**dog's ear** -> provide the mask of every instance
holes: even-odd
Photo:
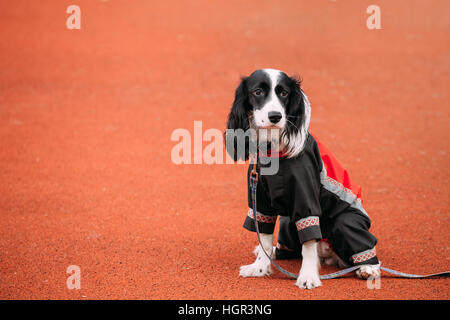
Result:
[[[286,147],[285,153],[288,158],[297,156],[303,149],[307,139],[310,119],[311,109],[308,99],[300,87],[301,81],[299,78],[294,76],[295,77],[291,77],[291,92],[286,110],[287,123],[285,129],[282,133],[281,139]]]
[[[252,111],[248,101],[248,95],[246,83],[246,78],[242,78],[241,82],[235,92],[235,98],[230,112],[228,116],[227,125],[227,130],[225,134],[226,149],[229,154],[235,161],[240,160],[247,160],[249,156],[249,141],[248,137],[245,133],[249,128],[249,113]],[[244,151],[242,143],[245,141],[245,146]],[[239,143],[240,148],[237,147]]]
[[[286,130],[287,130],[289,134],[297,134],[298,130],[301,130],[305,123],[305,105],[304,96],[300,87],[301,85],[301,79],[295,76],[291,77],[291,93],[289,98],[289,102],[286,109],[286,115],[288,119]]]
[[[248,94],[246,85],[245,81],[247,80],[244,77],[235,92],[235,97],[227,122],[227,129],[231,129],[235,130],[238,129],[247,130],[249,126],[249,122],[248,115],[250,111],[248,104]]]

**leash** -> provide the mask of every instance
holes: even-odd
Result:
[[[258,179],[258,173],[256,170],[256,166],[257,158],[253,164],[250,176],[251,197],[252,201],[252,206],[254,221],[255,226],[258,240],[261,248],[264,253],[268,258],[273,265],[282,273],[292,278],[297,279],[299,275],[290,272],[284,269],[275,262],[270,255],[266,252],[261,243],[260,234],[259,228],[257,220],[256,199],[256,194]],[[443,272],[424,275],[411,274],[398,271],[384,267],[379,266],[380,269],[397,277],[403,278],[418,279],[434,277],[450,277],[450,271]],[[320,280],[325,280],[337,278],[359,269],[361,266],[359,265],[340,270],[336,272],[324,275],[320,275]]]

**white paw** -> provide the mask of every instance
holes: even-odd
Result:
[[[360,278],[365,280],[370,278],[374,279],[375,278],[379,278],[380,276],[380,266],[379,264],[377,265],[363,265],[356,271],[356,275]]]
[[[318,287],[322,285],[320,280],[319,273],[315,271],[308,270],[304,271],[302,269],[298,278],[297,279],[296,284],[299,288],[304,289],[312,289]]]
[[[269,263],[262,262],[257,260],[253,264],[241,266],[240,269],[239,275],[243,277],[262,277],[270,275],[272,272],[271,266],[269,260]]]
[[[255,262],[249,265],[245,265],[240,267],[239,275],[243,277],[262,277],[270,275],[272,272],[271,265],[270,261],[264,253],[258,244],[253,252],[257,256]],[[275,252],[273,248],[272,252],[268,252],[272,258]]]

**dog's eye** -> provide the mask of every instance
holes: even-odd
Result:
[[[280,96],[283,97],[283,98],[288,96],[289,92],[285,90],[283,90],[280,92]]]
[[[259,96],[263,95],[264,91],[263,93],[263,90],[258,88],[259,89],[255,89],[253,92],[253,93],[255,96]]]

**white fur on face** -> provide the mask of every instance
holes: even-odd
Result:
[[[273,69],[263,69],[265,73],[269,76],[271,83],[270,91],[268,96],[268,100],[262,108],[258,110],[254,110],[253,115],[253,119],[255,126],[259,128],[270,127],[275,127],[281,129],[285,127],[286,121],[286,115],[285,110],[281,102],[275,92],[275,89],[278,83],[281,71]],[[269,112],[273,111],[280,112],[282,117],[278,123],[272,124],[269,118]]]
[[[280,134],[284,131],[288,120],[286,111],[275,92],[275,89],[279,82],[282,71],[271,69],[263,69],[270,79],[271,85],[267,101],[261,109],[254,110],[250,125],[253,128],[257,129],[266,128],[268,129],[273,128],[280,129]],[[300,154],[304,147],[307,140],[311,114],[311,106],[308,98],[302,91],[304,104],[304,115],[292,115],[295,116],[304,116],[304,122],[301,128],[298,128],[297,132],[289,134],[289,136],[285,135],[279,136],[282,138],[278,144],[280,150],[283,150],[283,152],[287,158],[293,158]],[[280,112],[282,117],[277,124],[272,124],[269,118],[269,112],[273,111]],[[265,141],[264,136],[259,136],[260,140]],[[267,137],[267,141],[269,141],[269,137]]]

